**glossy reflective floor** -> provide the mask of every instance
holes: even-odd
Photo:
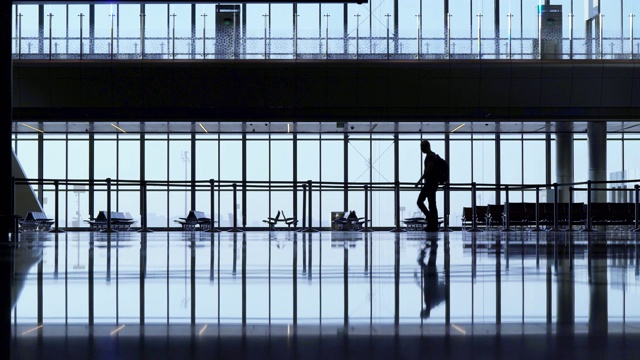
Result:
[[[640,358],[640,235],[630,231],[562,232],[499,231],[430,233],[418,232],[300,232],[282,230],[267,232],[76,232],[52,233],[24,232],[10,251],[13,271],[12,348],[12,358],[275,358],[507,358]]]

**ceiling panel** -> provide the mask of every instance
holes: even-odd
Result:
[[[13,127],[13,133],[36,133],[40,132],[56,134],[102,133],[111,134],[126,132],[131,133],[149,133],[160,134],[167,133],[180,134],[203,133],[260,133],[265,134],[272,133],[277,134],[290,133],[323,134],[338,133],[409,134],[422,133],[441,134],[451,132],[466,134],[511,134],[556,133],[555,123],[535,122],[474,122],[470,123],[452,122],[348,122],[341,123],[331,122],[257,122],[253,123],[245,122],[204,122],[200,123],[184,122],[122,122],[118,123],[98,122],[14,122]],[[640,121],[635,122],[609,121],[606,130],[610,133],[640,133]],[[570,128],[573,133],[585,133],[587,129],[587,122],[573,122]]]

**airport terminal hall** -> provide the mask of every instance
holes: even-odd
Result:
[[[0,154],[0,184],[4,190],[0,207],[0,359],[240,359],[504,359],[640,359],[640,0],[242,0],[11,0],[0,4],[1,119],[0,134],[6,147]]]

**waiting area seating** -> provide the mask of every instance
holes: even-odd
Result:
[[[363,217],[358,217],[355,211],[350,211],[348,212],[338,212],[336,216],[332,220],[332,230],[341,231],[358,231],[363,229],[365,224],[368,220]]]
[[[136,222],[132,217],[129,212],[110,212],[110,216],[107,216],[107,211],[101,210],[95,218],[91,219],[85,220],[89,225],[91,230],[103,230],[107,229],[108,222],[110,218],[111,229],[120,231],[124,230],[125,231],[130,230],[132,225]]]
[[[48,218],[44,212],[33,211],[27,213],[26,216],[18,221],[20,229],[24,231],[49,231],[54,223],[53,219]]]
[[[204,212],[195,210],[190,210],[186,217],[182,217],[173,221],[181,225],[182,230],[189,231],[196,231],[194,230],[206,231],[210,230],[211,226],[211,219],[204,214]]]
[[[275,217],[269,217],[262,221],[267,224],[270,230],[275,230],[275,226],[280,223],[284,223],[288,227],[286,228],[296,227],[298,220],[294,217],[287,217],[283,210],[279,210]]]
[[[617,230],[623,230],[627,227],[636,226],[635,221],[635,203],[591,203],[590,212],[592,226],[611,226]]]
[[[525,230],[537,226],[548,230],[553,229],[557,224],[557,230],[580,229],[590,226],[611,226],[615,229],[622,230],[626,227],[635,226],[635,203],[591,203],[590,208],[584,202],[570,203],[544,203],[519,202],[502,205],[493,204],[476,206],[476,228],[483,230],[499,230],[507,228]],[[462,218],[462,230],[470,230],[473,226],[473,207],[463,207]],[[588,213],[591,219],[587,219]]]

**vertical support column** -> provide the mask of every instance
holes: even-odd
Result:
[[[231,232],[242,232],[242,230],[238,229],[237,222],[237,207],[238,209],[237,202],[237,183],[233,183],[232,185],[233,197],[233,217],[232,228],[228,231]]]
[[[109,233],[118,231],[115,229],[113,229],[112,224],[111,214],[112,210],[111,205],[111,189],[112,179],[107,177],[106,182],[106,188],[107,204],[106,225],[105,229],[101,230],[101,232],[105,232]]]
[[[54,206],[55,210],[54,227],[50,232],[56,233],[65,232],[59,228],[59,196],[59,180],[55,180],[54,182],[55,192],[55,197]],[[78,221],[79,223],[79,218]]]
[[[318,232],[318,230],[314,229],[313,230],[312,221],[313,218],[312,213],[313,206],[312,199],[312,181],[308,179],[307,183],[307,187],[308,209],[308,228],[303,232]]]
[[[444,215],[443,213],[444,219],[444,231],[451,231],[449,227],[450,223],[450,213],[451,207],[450,201],[451,197],[450,196],[451,192],[450,185],[450,173],[448,179],[444,186]],[[445,135],[444,151],[445,159],[450,164],[450,132],[446,132]]]
[[[137,232],[145,233],[150,232],[154,232],[148,228],[147,215],[148,214],[147,199],[147,181],[142,179],[141,184],[141,203],[142,207],[141,216],[141,229]]]
[[[399,167],[399,137],[397,131],[394,135],[394,220],[395,228],[390,231],[393,232],[403,232],[407,230],[401,228],[400,223],[400,190]],[[397,128],[397,122],[396,124],[396,130]]]
[[[12,109],[12,96],[13,92],[12,83],[12,37],[11,20],[13,1],[8,1],[0,3],[0,48],[0,59],[3,79],[0,83],[4,89],[3,93],[8,94],[0,98],[0,108],[3,120],[0,124],[0,135],[3,139],[0,143],[4,148],[0,153],[0,165],[4,169],[11,169],[12,145],[11,139]],[[6,253],[2,253],[3,259],[0,263],[0,293],[5,294],[0,297],[0,358],[11,359],[11,296],[6,296],[11,293],[11,275],[13,256],[10,250]],[[10,235],[11,229],[11,218],[14,211],[13,206],[13,201],[3,201],[0,207],[0,244],[7,244],[11,239]],[[14,191],[12,175],[11,171],[3,171],[0,175],[0,188],[4,189],[5,193],[10,199],[14,199]],[[9,245],[2,248],[10,249]]]
[[[358,231],[365,232],[372,232],[373,230],[368,227],[368,223],[370,222],[369,213],[369,200],[368,202],[369,196],[369,185],[365,184],[364,187],[364,228]]]
[[[347,133],[345,133],[343,139],[343,199],[343,207],[344,211],[350,211],[349,204],[349,179],[348,177],[349,173],[348,169],[349,161],[348,152],[349,154],[349,138]]]
[[[589,166],[588,179],[592,181],[594,190],[591,196],[593,202],[607,202],[607,193],[604,191],[599,191],[596,189],[606,189],[606,184],[598,182],[603,182],[607,180],[606,165],[607,167],[607,130],[605,121],[593,121],[587,123],[588,149],[588,158]]]
[[[242,220],[242,225],[245,229],[247,225],[246,213],[247,205],[247,181],[248,177],[247,166],[247,135],[245,131],[242,136],[242,193],[241,191],[242,199],[241,198],[242,206],[241,212]],[[246,123],[242,124],[246,127]],[[235,32],[235,26],[234,29]]]
[[[216,221],[214,216],[215,212],[215,184],[214,186],[215,181],[214,179],[210,179],[209,181],[210,185],[210,224],[209,228],[206,232],[220,232],[220,230],[215,228],[215,223]]]
[[[95,4],[89,4],[89,54],[94,54],[95,52]]]
[[[574,179],[574,152],[572,128],[573,124],[572,122],[556,122],[556,127],[557,131],[556,136],[556,183],[560,184],[558,194],[558,202],[568,202],[569,198],[569,192],[567,184],[573,183]]]

